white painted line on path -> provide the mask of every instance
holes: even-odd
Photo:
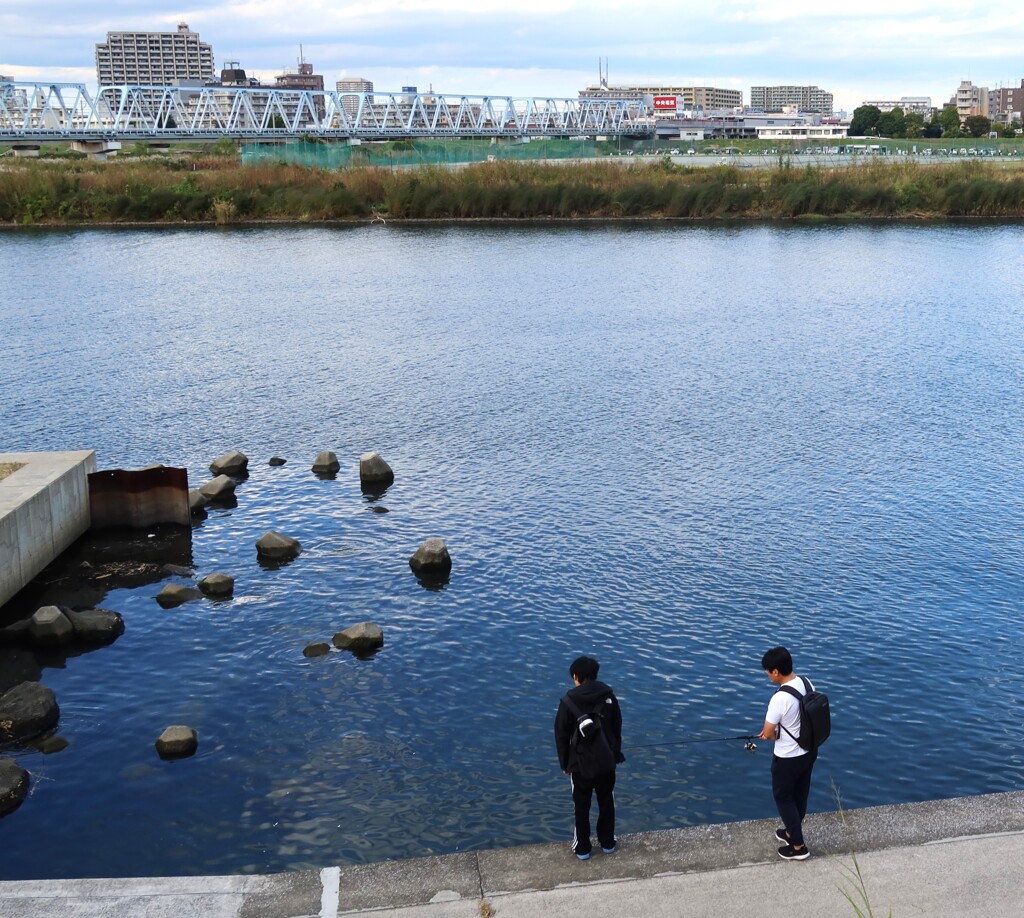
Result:
[[[337,918],[340,898],[340,866],[321,869],[320,874],[322,886],[320,918]]]

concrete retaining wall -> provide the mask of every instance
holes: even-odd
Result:
[[[0,483],[0,605],[5,603],[89,528],[90,519],[87,475],[97,470],[94,450],[57,453],[0,453],[0,462],[25,463],[22,467]]]

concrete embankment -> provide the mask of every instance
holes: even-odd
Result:
[[[87,530],[90,524],[88,474],[97,470],[94,451],[0,453],[0,462],[20,466],[16,471],[0,483],[0,607]]]
[[[844,889],[867,914],[852,872],[858,866],[862,885],[875,915],[1002,916],[1020,914],[1024,856],[1024,791],[846,811],[845,821],[836,813],[809,815],[805,830],[814,857],[801,863],[782,862],[776,855],[775,820],[764,820],[625,835],[613,856],[597,853],[587,862],[575,860],[565,842],[264,876],[24,881],[0,883],[0,913],[7,918],[83,918],[87,916],[237,916],[241,918],[293,918],[369,912],[406,918],[544,918],[585,914],[587,918],[721,916],[824,916],[857,914],[844,896]]]

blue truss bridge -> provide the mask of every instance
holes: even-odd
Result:
[[[107,86],[91,92],[85,84],[0,82],[0,143],[13,145],[52,142],[113,145],[119,142],[213,140],[223,137],[272,140],[308,136],[340,140],[378,140],[425,137],[503,137],[646,136],[654,131],[654,113],[641,101],[623,100],[453,95],[438,93],[345,93],[246,87]]]

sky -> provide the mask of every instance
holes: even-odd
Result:
[[[364,0],[361,4],[324,0],[219,0],[191,7],[188,0],[165,2],[54,0],[0,0],[0,73],[24,81],[96,83],[94,47],[109,31],[173,31],[181,20],[213,47],[217,70],[228,60],[238,61],[251,74],[267,80],[298,63],[300,51],[330,89],[342,75],[371,79],[377,91],[397,90],[406,85],[448,94],[575,97],[581,88],[598,81],[599,60],[607,59],[610,83],[658,83],[741,89],[748,104],[751,85],[812,84],[834,93],[836,108],[850,112],[865,100],[931,95],[933,106],[948,101],[962,79],[986,86],[1020,86],[1024,73],[1024,2],[1017,0],[719,0],[424,0]]]

